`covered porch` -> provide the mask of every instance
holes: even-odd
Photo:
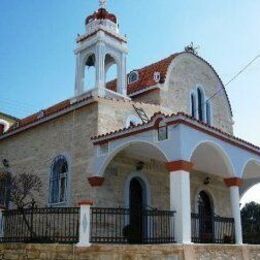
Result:
[[[93,143],[96,148],[96,154],[88,170],[93,175],[88,179],[93,189],[93,199],[95,203],[91,220],[92,222],[91,239],[93,243],[170,243],[175,242],[183,244],[196,243],[233,243],[242,244],[242,234],[239,204],[239,190],[243,183],[243,174],[245,180],[245,165],[249,159],[259,160],[260,150],[256,147],[198,122],[183,114],[168,116],[157,114],[148,123],[93,138]],[[253,169],[254,175],[258,174],[260,167]]]

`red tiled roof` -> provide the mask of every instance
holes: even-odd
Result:
[[[188,125],[203,132],[204,128],[206,132],[215,136],[218,138],[242,148],[250,151],[260,156],[260,147],[253,144],[235,136],[231,134],[225,132],[220,129],[198,120],[187,114],[182,112],[179,112],[175,114],[167,115],[160,112],[156,112],[150,119],[148,122],[130,126],[127,128],[122,128],[114,131],[99,135],[91,137],[94,145],[102,144],[102,143],[110,141],[115,139],[122,138],[129,135],[128,132],[129,130],[132,134],[139,133],[143,129],[148,128],[145,130],[149,130],[155,127],[157,122],[158,118],[167,119],[172,119],[172,122],[178,121],[178,117],[182,117],[182,122],[189,121]],[[197,128],[195,124],[198,124]],[[154,124],[151,126],[149,125]]]
[[[134,71],[138,72],[139,79],[136,82],[128,84],[127,89],[127,93],[128,95],[133,94],[133,93],[144,89],[154,85],[158,83],[154,81],[154,73],[156,72],[160,72],[161,80],[161,82],[164,82],[168,68],[173,59],[179,55],[179,53],[176,53],[164,59],[140,69],[134,70]],[[116,80],[114,80],[107,83],[107,88],[114,91],[116,90]],[[128,73],[127,77],[128,77],[130,73]]]

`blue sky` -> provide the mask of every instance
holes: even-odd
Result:
[[[46,0],[42,1],[28,0],[0,0],[0,111],[6,112],[21,117],[55,103],[73,95],[74,87],[75,60],[73,52],[77,33],[84,33],[84,19],[98,7],[98,0]],[[127,35],[129,43],[128,71],[161,59],[175,52],[182,51],[184,47],[192,41],[200,47],[199,54],[213,65],[225,83],[247,63],[260,53],[260,18],[260,0],[220,0],[216,1],[200,0],[184,0],[180,1],[168,0],[108,0],[108,8],[118,16],[122,33]],[[260,58],[251,67],[227,88],[233,109],[236,135],[260,146],[260,118],[258,114],[260,110]]]

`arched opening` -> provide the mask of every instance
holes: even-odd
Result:
[[[49,203],[54,204],[67,202],[68,196],[68,163],[66,158],[62,155],[60,155],[55,158],[51,168],[50,181],[49,187],[50,185]]]
[[[144,182],[143,183],[141,179],[135,177],[130,181],[129,190],[129,200],[130,220],[130,224],[132,235],[132,243],[141,243],[143,238],[144,229],[143,216],[143,211],[145,208],[147,203],[146,198],[147,198],[146,193],[146,188]]]
[[[95,59],[95,55],[93,54],[88,57],[85,65],[84,76],[84,90],[87,91],[91,90],[91,89],[95,88],[96,80],[96,70],[95,63],[96,63]]]
[[[194,119],[196,116],[196,105],[195,96],[193,92],[191,95],[191,114]]]
[[[232,163],[231,163],[229,158],[223,149],[217,144],[210,141],[206,141],[197,145],[193,151],[191,156],[190,159],[193,163],[194,165],[194,170],[204,173],[213,175],[225,178],[230,178],[234,176],[234,173]]]
[[[199,230],[200,241],[203,243],[209,243],[213,242],[213,214],[214,216],[213,210],[213,206],[209,196],[208,195],[206,191],[201,191],[198,195],[198,202],[197,200],[198,206],[198,211],[200,223],[199,224],[200,227]]]
[[[198,107],[198,118],[200,121],[204,121],[204,94],[200,88],[197,89]]]
[[[107,54],[105,58],[105,86],[111,90],[117,92],[118,72],[118,66],[115,60],[111,55]]]

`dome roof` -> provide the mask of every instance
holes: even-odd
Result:
[[[95,12],[91,15],[86,18],[86,24],[87,24],[94,20],[104,20],[106,19],[111,21],[115,23],[117,23],[117,18],[114,14],[110,13],[104,8],[99,8],[98,11]]]

